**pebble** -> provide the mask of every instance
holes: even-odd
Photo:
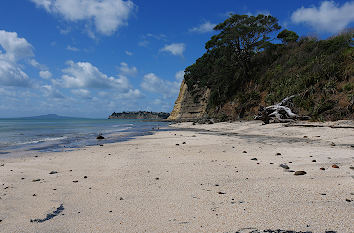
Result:
[[[242,153],[247,153],[247,151],[243,151]]]
[[[333,142],[331,142],[331,146],[335,146],[337,145]]]
[[[304,171],[297,171],[293,174],[297,176],[299,175],[303,175],[308,174]]]
[[[37,182],[41,180],[42,179],[33,179],[32,182]]]
[[[89,178],[86,176],[84,176],[84,179]]]
[[[52,171],[48,174],[55,174],[59,172],[56,171]]]
[[[222,192],[218,192],[218,194],[227,194],[223,192]]]
[[[124,200],[123,197],[120,197],[120,200]]]
[[[333,163],[332,168],[339,168],[339,166],[335,164],[334,165]]]
[[[186,142],[181,143],[184,144],[186,144]]]
[[[73,183],[77,183],[78,181],[79,180],[74,180]]]
[[[252,158],[251,160],[257,161],[257,158]]]
[[[354,170],[354,167],[352,166],[351,165],[350,169]]]
[[[312,162],[318,162],[316,160],[312,160]]]
[[[280,164],[279,166],[285,169],[289,169],[289,166],[285,164]]]
[[[350,199],[346,199],[347,202],[351,202],[351,200]]]
[[[278,152],[274,155],[279,156],[282,154]]]
[[[325,168],[321,167],[320,170],[325,170]]]
[[[158,176],[157,178],[156,176],[155,180],[159,180]]]
[[[176,146],[179,146],[179,144],[176,144]]]

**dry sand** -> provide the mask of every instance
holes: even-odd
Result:
[[[324,127],[320,128],[286,127],[280,124],[274,124],[262,126],[260,122],[240,122],[236,123],[221,123],[210,125],[194,125],[187,123],[172,125],[177,131],[163,131],[129,141],[79,149],[71,152],[39,153],[38,157],[10,158],[0,158],[0,232],[259,232],[278,229],[311,232],[354,232],[354,170],[349,167],[354,166],[354,129],[332,128]],[[285,163],[294,171],[305,170],[307,175],[297,176],[278,166]],[[332,168],[333,164],[337,164],[340,168]],[[339,122],[346,125],[354,122]],[[55,170],[57,174],[48,174]]]

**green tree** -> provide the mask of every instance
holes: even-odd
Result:
[[[290,42],[295,42],[297,41],[299,37],[295,32],[287,30],[288,29],[286,29],[282,31],[278,34],[277,38],[283,40],[281,41],[285,44],[288,44]]]

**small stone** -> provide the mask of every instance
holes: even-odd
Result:
[[[176,146],[179,146],[179,144],[176,144]]]
[[[251,160],[257,161],[257,158],[252,158]]]
[[[247,151],[243,151],[242,153],[247,153]]]
[[[346,199],[347,202],[351,202],[351,200],[350,199]]]
[[[292,163],[292,161],[287,162],[290,163]]]
[[[271,162],[270,162],[270,164],[275,164]]]
[[[339,168],[339,166],[335,164],[334,165],[333,163],[332,168]]]
[[[22,177],[21,180],[22,180],[26,179]]]
[[[56,171],[52,171],[48,174],[55,174],[59,172]]]
[[[186,144],[186,142],[181,143],[184,144]]]
[[[285,169],[289,169],[289,166],[285,164],[280,164],[279,166]]]
[[[111,209],[109,212],[112,213]]]
[[[282,154],[278,152],[274,155],[279,156]]]
[[[303,138],[308,138],[308,136],[303,136]]]
[[[352,166],[351,165],[350,169],[354,170],[354,167]]]
[[[85,176],[84,175],[84,179],[87,179],[89,177]]]
[[[330,145],[332,146],[336,146],[337,145],[333,142],[332,141]]]
[[[227,193],[222,192],[219,192],[217,193],[222,195]]]
[[[42,179],[33,179],[32,182],[37,182],[41,180]]]
[[[325,170],[325,168],[321,167],[320,170]]]
[[[77,183],[78,181],[79,180],[74,180],[73,183]]]
[[[219,186],[219,184],[215,184],[215,186]]]
[[[96,139],[100,140],[105,139],[102,135],[99,135],[99,137],[98,135]]]
[[[98,145],[102,147],[103,147],[103,144]]]
[[[321,195],[325,196],[326,194],[325,193],[321,193]]]
[[[297,171],[293,174],[297,176],[299,175],[303,175],[308,174],[304,171]]]
[[[312,162],[318,162],[316,160],[312,160]]]
[[[31,195],[34,196],[38,196],[35,194]]]
[[[155,180],[159,180],[159,177],[156,177]]]
[[[120,197],[120,200],[124,200],[123,197]]]

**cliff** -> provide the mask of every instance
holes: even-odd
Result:
[[[230,51],[223,47],[210,49],[192,65],[186,68],[184,80],[181,85],[180,92],[169,120],[180,121],[195,121],[210,118],[220,121],[243,119],[252,119],[258,110],[259,106],[266,106],[274,104],[288,96],[295,95],[291,108],[298,114],[310,116],[312,120],[327,120],[354,119],[354,61],[353,32],[351,31],[323,40],[319,40],[315,38],[305,37],[299,40],[281,44],[269,44],[260,52],[252,54],[248,66],[239,65]]]
[[[151,112],[143,111],[140,111],[136,112],[125,112],[117,113],[115,112],[111,114],[108,118],[109,119],[137,119],[156,120],[163,120],[167,119],[170,115],[169,113],[159,112]]]
[[[206,111],[207,109],[208,99],[211,91],[206,88],[197,89],[195,86],[195,91],[196,93],[192,96],[188,89],[187,85],[184,80],[181,84],[179,95],[176,101],[172,112],[168,119],[172,121],[189,121],[194,119],[198,119],[202,118],[207,117]]]

